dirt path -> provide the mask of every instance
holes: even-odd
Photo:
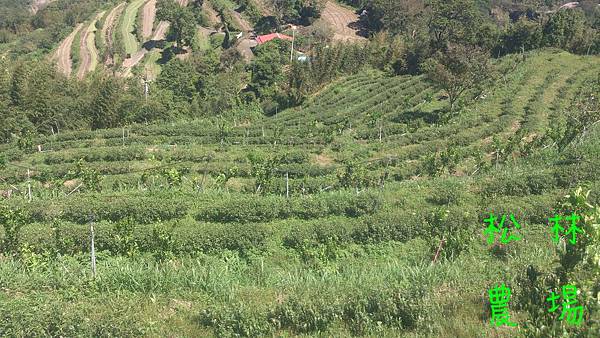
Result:
[[[256,40],[252,39],[244,38],[236,45],[236,48],[240,53],[246,62],[251,62],[254,57],[254,55],[251,48],[253,48],[257,46],[257,44]]]
[[[164,40],[170,26],[170,23],[165,21],[161,21],[157,26],[157,27],[152,38],[152,41],[157,41]]]
[[[153,24],[155,19],[156,13],[156,6],[157,0],[150,0],[143,6],[142,17],[142,36],[145,40],[151,37],[153,29]]]
[[[121,76],[126,77],[131,74],[131,69],[137,65],[144,57],[149,51],[145,48],[142,48],[134,54],[129,58],[125,59],[122,64],[123,70],[120,74]],[[161,21],[158,25],[151,40],[152,41],[157,41],[164,40],[170,24],[165,21]]]
[[[350,28],[353,26],[358,26],[359,16],[351,10],[341,6],[334,1],[328,1],[322,13],[322,19],[333,28],[334,32],[333,40],[346,42],[359,41],[365,40],[366,39],[358,35],[359,30],[355,28]]]
[[[62,41],[57,50],[55,56],[57,60],[57,64],[59,72],[69,77],[72,71],[71,48],[75,36],[84,25],[81,23],[76,26],[73,32],[72,32]]]
[[[112,51],[113,49],[113,35],[115,24],[117,20],[115,20],[119,17],[123,10],[125,5],[125,1],[111,10],[106,18],[101,31],[102,36],[105,42],[106,48],[107,50]]]
[[[165,39],[170,26],[170,22],[163,21],[159,22],[155,30],[153,36],[152,34],[152,28],[156,13],[156,0],[149,0],[145,5],[143,9],[143,35],[145,39],[152,36],[147,42],[152,41],[160,41]],[[153,44],[150,44],[151,47],[143,47],[148,44],[144,43],[142,48],[123,61],[122,68],[120,75],[124,77],[130,76],[132,68],[142,61],[148,52],[149,53],[153,48]],[[182,6],[187,6],[189,1],[190,0],[175,0]],[[149,20],[151,16],[153,20]],[[145,48],[151,48],[149,50]],[[148,30],[150,31],[148,35]]]
[[[95,44],[95,40],[96,22],[101,19],[105,12],[99,13],[89,25],[81,36],[80,43],[80,54],[81,60],[77,74],[78,79],[83,79],[86,73],[94,70],[97,64],[98,57],[98,53]]]

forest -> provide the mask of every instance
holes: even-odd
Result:
[[[280,336],[476,337],[596,337],[600,331],[600,76],[600,5],[597,1],[517,0],[216,0],[46,1],[0,0],[0,337],[116,336],[247,337]],[[496,292],[504,291],[501,310]]]

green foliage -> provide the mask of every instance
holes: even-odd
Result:
[[[475,44],[477,41],[477,32],[481,24],[481,19],[475,4],[473,1],[465,0],[451,0],[447,1],[439,0],[432,0],[429,5],[431,9],[431,18],[428,23],[429,32],[432,37],[432,43],[436,49],[443,49],[449,43]]]
[[[544,25],[542,29],[543,33],[543,41],[548,46],[552,46],[569,50],[574,50],[582,44],[585,32],[584,21],[585,19],[582,11],[578,10],[560,10],[550,16],[548,20]]]
[[[166,0],[162,0],[157,2],[157,11],[156,16],[158,20],[170,22],[170,31],[179,48],[186,46],[190,46],[193,42],[196,30],[196,20],[192,11],[187,7],[180,6],[177,2]]]
[[[10,208],[6,206],[2,206],[0,210],[0,224],[2,224],[4,232],[4,238],[2,244],[2,252],[13,255],[18,255],[21,247],[20,239],[21,235],[21,229],[26,222],[26,218],[25,214],[22,210]]]
[[[427,76],[434,84],[447,93],[450,104],[450,113],[454,113],[455,104],[460,97],[468,90],[475,90],[481,86],[489,78],[491,70],[488,55],[482,50],[476,47],[469,47],[458,45],[451,45],[445,53],[438,53],[434,58],[430,60],[427,66]]]
[[[95,170],[85,166],[85,163],[83,159],[81,159],[77,162],[76,169],[72,172],[68,173],[68,177],[72,179],[80,179],[86,190],[100,192],[101,188],[100,182],[101,184],[102,177],[99,172]]]
[[[318,195],[290,200],[282,197],[269,196],[258,199],[253,197],[240,197],[223,201],[201,209],[196,216],[198,220],[224,223],[269,222],[274,220],[292,218],[311,219],[337,215],[345,215],[349,217],[357,217],[374,213],[381,207],[381,201],[376,196],[369,194],[356,195],[347,193],[335,193]]]
[[[118,255],[122,255],[131,257],[136,255],[139,251],[139,246],[136,240],[134,232],[134,224],[132,219],[125,219],[114,224],[114,246],[111,250],[112,253]],[[160,236],[156,234],[157,241],[160,242]]]
[[[502,38],[503,42],[500,47],[504,53],[513,53],[518,52],[521,50],[532,50],[540,47],[543,42],[543,32],[539,24],[539,23],[523,18],[508,27],[508,28],[504,33]]]
[[[273,9],[275,15],[280,25],[290,22],[305,25],[310,25],[321,16],[321,13],[324,6],[324,2],[320,0],[302,0],[296,1],[274,0],[269,0],[269,4]]]
[[[340,186],[346,188],[354,188],[357,192],[362,188],[368,187],[370,184],[367,177],[367,171],[366,167],[362,163],[354,161],[350,161],[345,164],[344,168],[337,173],[338,178]]]

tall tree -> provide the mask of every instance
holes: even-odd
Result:
[[[174,38],[178,47],[189,46],[192,44],[196,31],[196,19],[191,9],[181,6],[173,0],[159,0],[157,4],[157,19],[163,21],[170,21],[170,33]]]
[[[428,27],[432,40],[432,44],[435,49],[444,49],[448,43],[475,44],[478,30],[481,23],[481,17],[475,2],[471,0],[430,0],[429,5]]]
[[[174,97],[180,100],[191,102],[194,96],[197,92],[198,75],[191,63],[175,58],[169,61],[163,68],[157,80],[157,84],[160,88],[172,91]]]
[[[119,81],[112,77],[104,76],[99,78],[96,85],[97,86],[90,108],[90,114],[92,118],[92,129],[97,129],[114,127],[118,125],[120,118],[119,106],[123,88],[119,85]]]
[[[551,15],[543,27],[544,41],[546,45],[566,49],[571,49],[576,46],[582,41],[585,30],[585,18],[583,12],[580,10],[559,10],[559,11]]]
[[[445,52],[439,52],[426,63],[427,76],[432,83],[447,93],[450,105],[450,113],[454,113],[457,100],[468,90],[475,89],[482,85],[490,77],[491,67],[488,53],[477,47],[451,44]]]

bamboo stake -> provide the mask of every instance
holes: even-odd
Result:
[[[28,202],[31,202],[32,200],[31,184],[30,179],[30,169],[27,169],[28,185]]]
[[[290,173],[286,172],[286,198],[289,198],[289,174]]]
[[[91,259],[92,275],[95,280],[96,277],[96,257],[95,252],[94,233],[94,227],[93,220],[91,220],[90,224],[91,244]]]

